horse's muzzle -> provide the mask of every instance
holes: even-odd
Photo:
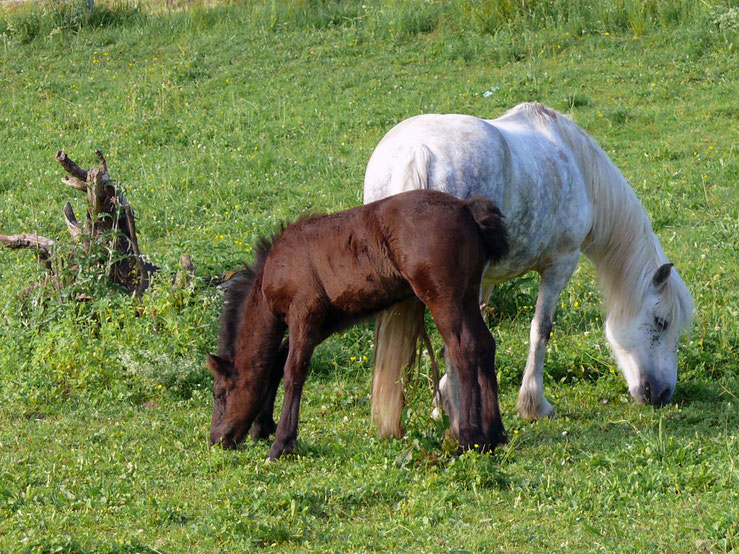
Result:
[[[630,391],[635,400],[641,404],[649,404],[655,407],[661,407],[669,403],[672,398],[674,391],[669,385],[663,385],[652,379],[647,379],[640,384],[636,389]]]
[[[211,429],[210,436],[210,441],[211,447],[219,444],[225,449],[229,450],[235,448],[237,441],[234,440],[234,431],[232,427],[220,426],[214,429]]]

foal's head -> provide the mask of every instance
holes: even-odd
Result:
[[[229,449],[234,447],[238,442],[242,440],[248,431],[248,426],[242,415],[246,412],[243,395],[236,385],[238,376],[232,361],[212,355],[208,355],[206,365],[214,375],[214,382],[213,391],[214,403],[210,433],[210,440],[211,444],[221,443],[223,447]]]
[[[234,363],[237,343],[245,316],[246,304],[255,281],[262,268],[271,247],[271,241],[261,238],[256,245],[256,260],[254,264],[246,267],[229,280],[222,313],[218,345],[218,355],[208,355],[206,365],[214,377],[213,394],[214,402],[210,433],[210,444],[222,443],[223,448],[233,448],[248,432],[250,423],[245,415],[252,410],[249,383],[239,383],[239,375]]]

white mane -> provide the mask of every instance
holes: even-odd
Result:
[[[512,111],[525,110],[532,119],[557,131],[561,138],[571,149],[585,180],[593,210],[593,225],[581,251],[593,261],[598,272],[606,301],[608,317],[623,322],[632,318],[640,311],[653,276],[660,265],[669,262],[637,197],[625,178],[600,147],[579,127],[564,115],[537,103],[529,103],[514,107]],[[659,307],[671,322],[671,328],[678,332],[689,326],[693,310],[693,304],[689,291],[677,273],[672,271],[664,289]]]

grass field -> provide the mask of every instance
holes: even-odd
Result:
[[[657,0],[561,1],[256,1],[213,5],[103,4],[88,12],[77,2],[0,6],[0,233],[34,232],[55,238],[67,235],[61,211],[66,200],[84,209],[52,157],[61,148],[84,167],[95,164],[93,148],[101,148],[136,212],[141,248],[162,269],[153,287],[139,300],[119,294],[103,281],[81,269],[77,283],[60,291],[32,286],[43,274],[31,252],[0,250],[0,552],[229,552],[268,548],[290,551],[597,551],[726,552],[739,548],[739,326],[738,55],[739,9],[732,0],[698,2]],[[545,385],[558,417],[527,425],[513,411],[538,287],[534,275],[500,287],[493,297],[502,411],[511,442],[491,455],[452,455],[442,440],[442,428],[429,417],[430,392],[423,374],[411,384],[403,440],[377,440],[368,425],[372,324],[361,325],[325,342],[316,353],[303,400],[298,451],[274,464],[263,464],[269,443],[249,444],[233,452],[208,447],[212,382],[203,357],[215,348],[221,297],[200,281],[184,291],[170,287],[181,254],[191,254],[200,278],[250,262],[254,239],[309,210],[333,211],[361,204],[364,167],[375,145],[394,123],[421,112],[458,112],[494,118],[520,101],[538,100],[572,116],[605,150],[633,185],[671,259],[694,295],[697,307],[692,331],[680,344],[678,387],[673,404],[659,410],[633,404],[604,342],[601,299],[592,267],[584,260],[563,294],[545,367]]]

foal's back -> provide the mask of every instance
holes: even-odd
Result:
[[[440,292],[442,287],[453,288],[446,293],[457,295],[471,286],[477,287],[488,257],[484,239],[470,207],[481,210],[498,210],[491,202],[484,199],[465,201],[437,191],[415,190],[337,213],[306,218],[287,227],[274,243],[264,267],[263,288],[273,314],[285,319],[290,309],[300,306],[324,312],[329,326],[342,327],[394,304],[422,290],[425,294]]]

